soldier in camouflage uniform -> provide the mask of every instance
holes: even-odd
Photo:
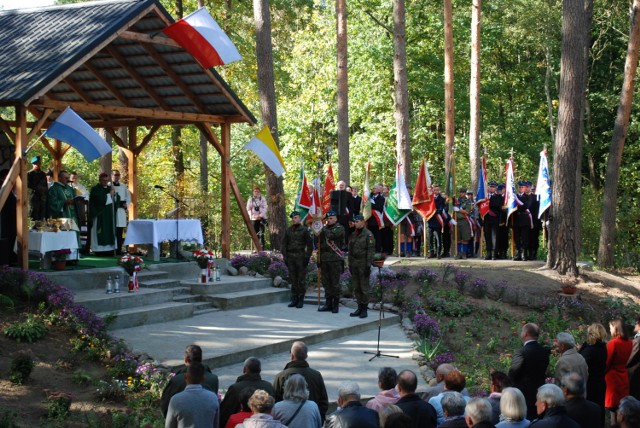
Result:
[[[354,287],[354,292],[358,305],[358,309],[349,315],[355,317],[366,318],[367,314],[369,297],[369,281],[375,248],[375,240],[373,234],[365,227],[366,223],[363,216],[358,214],[354,216],[355,226],[355,231],[351,236],[349,244],[348,261],[351,274],[351,280]]]
[[[282,252],[285,263],[289,271],[289,275],[291,282],[291,301],[288,307],[293,307],[302,308],[306,291],[306,270],[313,248],[313,244],[310,231],[305,225],[301,223],[301,218],[299,212],[293,211],[290,215],[292,222],[291,226],[286,230],[282,247]]]
[[[329,312],[338,313],[340,290],[339,279],[344,267],[344,253],[340,250],[344,244],[345,230],[337,221],[337,213],[334,211],[330,211],[325,214],[326,223],[319,235],[320,257],[319,267],[321,271],[322,284],[325,291],[326,303],[317,310],[321,312]]]

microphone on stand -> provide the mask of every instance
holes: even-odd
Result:
[[[164,190],[164,187],[159,185],[154,185],[154,188],[162,190]]]

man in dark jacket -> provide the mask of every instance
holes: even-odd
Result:
[[[538,416],[530,425],[529,428],[580,428],[580,425],[568,416],[565,405],[565,401],[561,388],[554,384],[545,384],[538,388],[536,403],[536,408]]]
[[[183,391],[186,387],[187,383],[185,377],[188,366],[192,363],[202,363],[202,349],[197,345],[188,345],[185,350],[184,362],[185,367],[176,371],[176,375],[172,377],[162,393],[161,400],[161,409],[163,416],[166,416],[171,398],[176,394]],[[205,366],[204,380],[201,383],[203,388],[207,389],[216,394],[218,393],[219,384],[218,377],[212,373],[209,367]]]
[[[415,373],[410,370],[403,370],[398,376],[397,388],[400,396],[401,397],[396,404],[404,413],[411,417],[413,423],[412,428],[435,428],[437,423],[436,411],[431,405],[420,398],[415,392],[417,388],[417,378]]]
[[[632,350],[627,365],[630,389],[630,395],[640,400],[640,318],[638,318],[635,325],[634,330],[635,335],[633,341]]]
[[[338,313],[339,309],[339,304],[340,290],[339,279],[344,267],[344,253],[342,249],[344,245],[345,233],[344,227],[338,223],[338,218],[335,211],[328,211],[325,216],[326,223],[319,234],[320,260],[319,266],[321,273],[321,279],[325,294],[326,302],[323,306],[319,307],[317,311],[326,312]]]
[[[521,336],[523,347],[514,353],[508,375],[513,381],[516,388],[520,389],[525,397],[527,405],[527,419],[532,420],[537,416],[536,407],[536,393],[538,388],[545,383],[546,372],[549,361],[550,350],[540,345],[537,341],[539,334],[539,328],[536,324],[528,323],[522,327]]]
[[[284,370],[280,372],[276,375],[273,383],[273,387],[275,394],[276,402],[283,401],[284,385],[285,381],[290,375],[295,373],[303,376],[307,382],[309,390],[309,399],[315,402],[318,406],[323,422],[328,408],[328,397],[323,378],[320,372],[311,368],[306,360],[308,355],[308,349],[305,343],[300,341],[293,342],[291,350],[291,361],[285,366]]]
[[[493,428],[495,427],[492,421],[492,409],[491,404],[487,399],[478,397],[470,399],[465,408],[465,418],[468,428]]]
[[[361,397],[358,383],[351,381],[346,381],[341,383],[338,389],[338,403],[339,409],[328,417],[324,428],[379,428],[379,417],[377,412],[362,405],[360,399]]]
[[[254,357],[250,357],[245,360],[243,368],[243,374],[237,378],[236,383],[230,385],[220,406],[220,426],[224,427],[231,415],[240,411],[241,403],[241,397],[242,391],[246,388],[260,389],[265,391],[275,398],[275,393],[272,386],[268,381],[262,380],[261,375],[261,363],[259,359]]]
[[[504,200],[502,195],[496,192],[497,186],[497,182],[489,182],[489,209],[483,218],[483,226],[487,252],[486,253],[485,260],[496,260],[497,258],[498,239],[500,219]]]
[[[302,223],[299,211],[294,211],[290,215],[292,224],[285,232],[282,248],[283,259],[288,269],[291,282],[291,301],[288,307],[302,308],[306,291],[306,270],[313,248],[313,243],[310,230]]]
[[[600,428],[602,419],[602,411],[599,405],[584,398],[586,393],[586,383],[584,378],[579,373],[573,372],[562,377],[561,381],[562,387],[566,402],[565,405],[568,416],[578,423],[583,428]]]

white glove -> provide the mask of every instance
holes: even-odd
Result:
[[[457,212],[461,209],[459,207],[455,207],[453,208],[454,212]]]
[[[457,225],[457,222],[455,220],[451,219],[450,222],[450,224],[455,225],[453,226]]]

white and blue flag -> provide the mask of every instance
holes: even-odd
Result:
[[[538,175],[536,186],[536,193],[539,204],[539,210],[538,217],[541,218],[542,214],[551,206],[551,190],[549,176],[549,172],[547,155],[547,151],[543,150],[540,154],[540,159]]]
[[[44,136],[62,141],[77,149],[85,158],[89,162],[99,158],[104,155],[112,151],[111,146],[85,121],[68,106],[64,111],[45,132]]]

